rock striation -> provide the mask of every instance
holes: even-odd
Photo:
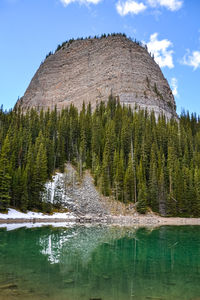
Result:
[[[80,110],[83,102],[90,103],[93,109],[99,101],[108,101],[109,94],[118,97],[121,103],[133,107],[147,108],[149,110],[154,110],[156,114],[164,113],[168,117],[176,116],[176,106],[172,92],[158,65],[148,52],[146,48],[120,34],[99,39],[91,38],[93,39],[76,40],[71,43],[65,43],[58,51],[46,58],[37,71],[30,83],[23,97],[16,104],[21,106],[24,111],[33,107],[40,110],[42,107],[45,111],[48,108],[53,109],[56,105],[58,110],[70,105],[72,103]]]

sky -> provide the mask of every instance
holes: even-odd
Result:
[[[48,52],[56,50],[57,45],[71,38],[84,37],[119,32],[124,33],[129,37],[143,42],[148,45],[148,50],[153,53],[156,61],[160,66],[172,89],[176,101],[178,114],[184,109],[200,114],[200,0],[195,0],[0,0],[0,102],[6,110],[12,109],[18,98],[23,95],[36,71]]]

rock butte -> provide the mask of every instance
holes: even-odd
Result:
[[[16,104],[21,106],[23,110],[34,107],[39,110],[43,108],[44,110],[53,109],[56,105],[58,110],[70,105],[72,102],[80,111],[83,101],[87,104],[90,102],[93,109],[101,101],[108,101],[109,94],[118,97],[121,103],[133,107],[147,108],[149,111],[153,110],[157,114],[164,113],[167,118],[176,117],[176,106],[172,92],[158,65],[145,48],[132,41],[121,34],[99,39],[93,39],[77,40],[72,43],[67,43],[59,50],[45,59],[38,69],[24,95]]]

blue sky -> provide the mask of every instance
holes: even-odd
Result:
[[[182,108],[200,114],[200,0],[194,0],[70,0],[0,0],[0,102],[6,110],[12,108],[19,97],[23,95],[31,79],[48,52],[55,50],[58,44],[71,38],[99,35],[103,33],[122,32],[133,38],[147,43],[149,51],[153,53],[163,72],[173,90],[177,105],[177,110],[179,114]]]

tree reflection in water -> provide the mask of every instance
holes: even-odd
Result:
[[[153,229],[149,228],[133,228],[102,226],[75,226],[70,228],[56,228],[48,227],[28,229],[23,228],[12,231],[0,230],[0,287],[5,283],[16,282],[18,287],[19,297],[14,299],[30,299],[41,299],[45,297],[49,299],[72,300],[99,298],[105,300],[148,299],[146,297],[164,299],[191,299],[200,295],[200,227],[185,226],[181,227],[165,226]],[[0,299],[5,291],[0,288]]]

